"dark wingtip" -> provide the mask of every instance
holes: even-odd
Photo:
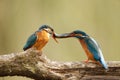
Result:
[[[24,51],[28,49],[27,48],[23,48]]]
[[[24,47],[23,50],[25,51],[31,47]]]

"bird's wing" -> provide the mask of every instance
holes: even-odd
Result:
[[[102,52],[100,49],[100,48],[97,42],[91,37],[87,37],[85,40],[88,48],[93,55],[95,60],[98,60],[96,61],[100,60],[101,57],[103,57]]]
[[[34,42],[35,43],[37,39],[37,37],[35,33],[31,35],[28,39],[23,49],[24,51],[33,46]]]
[[[86,37],[86,43],[88,48],[93,55],[95,60],[100,62],[106,70],[107,68],[108,70],[108,67],[105,61],[101,50],[98,44],[92,37],[88,37],[87,39]]]

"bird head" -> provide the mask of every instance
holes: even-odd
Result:
[[[39,31],[44,30],[51,35],[54,40],[58,43],[58,42],[55,37],[54,34],[55,36],[54,29],[53,28],[47,25],[42,25],[39,29]]]
[[[79,30],[75,30],[75,31],[69,33],[59,34],[55,34],[55,37],[58,38],[62,38],[75,37],[81,39],[82,39],[88,36],[85,32]]]
[[[76,30],[70,33],[69,34],[70,37],[75,37],[81,39],[87,36],[88,36],[85,32],[78,30]]]

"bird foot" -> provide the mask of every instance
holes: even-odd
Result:
[[[87,60],[85,60],[82,62],[88,63],[89,62],[88,58]]]
[[[99,64],[99,62],[92,60],[94,61],[90,61],[95,64]]]

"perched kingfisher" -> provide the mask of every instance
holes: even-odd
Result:
[[[90,60],[97,63],[101,64],[105,69],[108,69],[108,67],[105,61],[101,50],[97,42],[91,37],[84,32],[79,30],[76,30],[70,33],[60,34],[57,34],[53,35],[57,38],[64,38],[73,37],[77,38],[80,42],[88,58],[85,62],[88,62]]]
[[[46,44],[49,40],[50,36],[50,34],[53,38],[53,40],[54,38],[57,43],[57,41],[53,35],[54,35],[54,31],[50,26],[46,25],[42,25],[40,28],[29,37],[24,47],[23,48],[24,51],[30,48],[33,48],[37,50],[41,51],[42,49]]]

